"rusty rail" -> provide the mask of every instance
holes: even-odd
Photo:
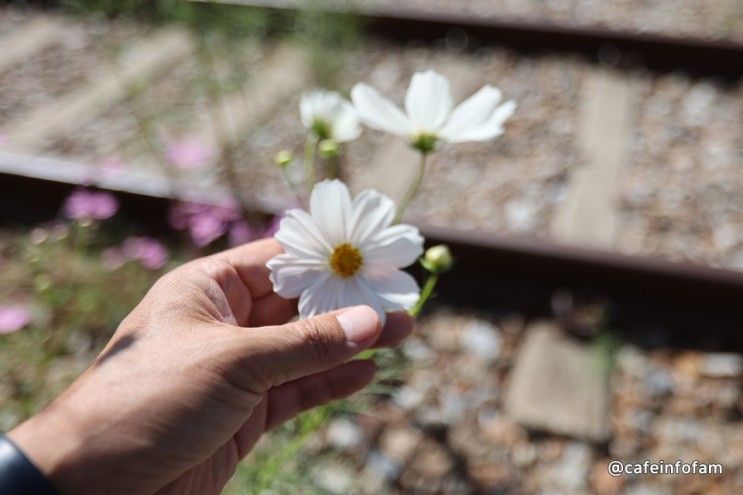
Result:
[[[389,39],[435,41],[451,35],[465,39],[469,48],[491,45],[505,46],[520,52],[535,53],[570,52],[583,54],[593,60],[623,67],[640,66],[659,71],[681,70],[697,76],[713,76],[735,81],[743,75],[743,43],[733,41],[586,26],[576,26],[551,22],[537,22],[494,16],[480,16],[464,14],[441,13],[418,8],[405,7],[402,2],[394,7],[354,6],[352,2],[325,2],[317,3],[295,0],[216,0],[216,3],[234,4],[280,12],[289,12],[309,5],[328,14],[348,14],[357,16],[363,21],[366,31]],[[215,0],[191,0],[203,3],[215,3]]]
[[[676,345],[690,342],[699,345],[708,341],[714,347],[743,347],[743,272],[718,269],[686,262],[682,263],[652,258],[622,255],[617,253],[556,244],[548,241],[522,237],[509,237],[483,232],[468,232],[447,228],[419,224],[429,243],[448,243],[457,258],[456,269],[448,274],[439,289],[438,300],[448,304],[490,311],[519,311],[529,315],[547,315],[551,313],[550,300],[557,290],[567,290],[581,298],[607,300],[612,311],[611,324],[627,333],[641,333],[648,329],[664,329]],[[93,171],[83,165],[68,167],[65,175],[43,175],[40,170],[50,170],[44,160],[15,156],[15,165],[8,166],[8,156],[0,158],[0,193],[0,225],[26,225],[55,218],[64,198],[72,188],[89,180]],[[98,185],[117,193],[122,202],[122,214],[154,233],[167,235],[167,212],[169,201],[165,188],[161,192],[149,182],[110,180]],[[258,211],[275,214],[282,210],[282,204],[256,202],[252,206]],[[24,172],[22,163],[37,163]],[[205,194],[200,199],[208,201],[211,195]],[[212,197],[219,197],[219,190]]]

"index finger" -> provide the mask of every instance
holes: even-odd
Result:
[[[283,252],[281,245],[274,238],[268,238],[246,244],[212,255],[215,258],[225,262],[234,267],[242,281],[248,289],[253,299],[261,298],[273,293],[273,286],[269,278],[270,271],[265,265],[271,258]]]

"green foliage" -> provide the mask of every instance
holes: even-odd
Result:
[[[268,26],[268,17],[264,10],[206,2],[193,2],[186,0],[64,0],[63,5],[73,12],[85,14],[96,14],[111,18],[131,17],[141,21],[157,23],[179,23],[202,33],[219,33],[228,37],[239,38],[264,34]]]
[[[306,3],[304,8],[295,12],[271,12],[264,9],[206,1],[196,2],[180,0],[64,0],[63,5],[73,12],[90,15],[99,15],[109,18],[131,18],[156,24],[173,23],[184,25],[202,36],[209,37],[219,36],[219,43],[251,37],[264,37],[270,33],[280,37],[293,38],[307,51],[316,84],[327,87],[333,87],[339,71],[345,66],[349,52],[357,47],[361,32],[359,17],[349,14],[328,13],[322,0],[314,0]],[[231,50],[230,46],[221,46],[224,51]]]
[[[63,0],[62,5],[74,10],[91,13],[100,13],[110,17],[115,17],[149,8],[150,4],[154,3],[147,0]]]
[[[256,495],[264,493],[287,494],[301,493],[306,494],[319,493],[308,481],[311,475],[312,462],[307,462],[309,456],[305,449],[307,440],[321,428],[336,412],[343,402],[339,402],[317,408],[307,412],[277,429],[251,454],[245,462],[241,463],[235,476],[225,491],[226,495]]]
[[[95,224],[72,224],[69,228],[60,226],[49,230],[36,229],[35,236],[13,236],[2,246],[3,270],[0,274],[0,299],[4,301],[29,301],[35,317],[31,326],[9,335],[0,336],[0,402],[3,406],[0,416],[0,428],[8,429],[38,411],[69,385],[72,380],[83,371],[108,340],[122,319],[137,303],[159,274],[146,270],[136,263],[128,263],[116,270],[106,270],[101,259],[101,232]]]
[[[297,13],[292,24],[293,36],[307,49],[314,78],[318,85],[325,87],[333,87],[338,73],[346,65],[348,53],[357,46],[361,36],[361,23],[359,18],[351,14],[329,14],[323,8],[324,0],[314,0],[307,3],[305,8]]]
[[[117,244],[127,232],[126,225],[114,219],[101,224],[79,222],[34,230],[31,234],[0,232],[0,256],[3,260],[3,269],[0,273],[0,299],[28,301],[34,309],[34,323],[18,332],[0,337],[0,427],[7,430],[39,411],[68,386],[88,366],[110,338],[119,323],[144,295],[160,273],[146,270],[134,261],[115,269],[106,268],[102,260],[102,253],[106,247]],[[312,481],[313,471],[322,459],[330,459],[337,454],[330,449],[311,447],[309,441],[332,417],[363,412],[376,396],[388,394],[401,375],[405,362],[398,350],[374,350],[361,357],[374,357],[380,369],[377,382],[365,393],[309,411],[271,432],[240,467],[225,491],[229,495],[323,493]]]

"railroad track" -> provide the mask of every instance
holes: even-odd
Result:
[[[605,248],[613,232],[580,228],[587,223],[585,201],[597,178],[612,178],[622,164],[600,153],[619,144],[610,142],[586,151],[597,160],[586,180],[572,180],[567,201],[575,211],[558,215],[557,238],[572,241],[573,246],[527,238],[468,232],[419,223],[430,242],[450,243],[458,258],[458,265],[440,289],[441,301],[505,312],[515,307],[530,314],[550,314],[550,299],[557,291],[568,290],[580,298],[607,300],[613,315],[612,324],[628,332],[650,327],[669,328],[677,342],[704,340],[711,335],[716,345],[740,345],[743,322],[743,273],[649,258],[623,256]],[[163,175],[148,169],[118,176],[101,176],[95,166],[82,160],[52,157],[34,129],[42,129],[46,141],[63,139],[109,111],[126,98],[126,85],[116,84],[110,77],[100,76],[61,93],[51,104],[37,105],[13,117],[3,129],[5,143],[0,146],[0,221],[7,223],[53,218],[64,195],[77,184],[89,183],[121,193],[125,211],[158,229],[165,225],[167,199],[176,196],[212,202],[228,193],[215,177],[186,173],[181,190],[173,190]],[[592,52],[606,42],[608,34],[571,33],[553,27],[516,27],[499,26],[495,20],[425,18],[388,11],[365,14],[373,30],[395,32],[397,36],[436,37],[452,29],[465,29],[469,36],[489,42],[506,42],[511,46],[540,49],[548,42],[551,49],[562,47],[550,41],[550,36],[565,36],[564,48],[583,46],[577,51]],[[256,62],[257,81],[250,82],[246,94],[261,86],[269,91],[254,93],[250,110],[240,111],[240,97],[228,101],[224,109],[236,135],[246,132],[250,125],[260,123],[291,95],[300,91],[307,82],[292,51],[280,48]],[[139,82],[162,79],[163,61],[174,65],[189,59],[191,51],[182,31],[153,32],[123,55],[123,74]],[[581,124],[585,131],[610,136],[626,134],[628,125],[621,118],[601,119],[607,113],[612,116],[635,96],[613,75],[599,74],[585,85],[589,103]],[[68,32],[61,18],[32,24],[34,34],[22,49],[28,55],[47,49]],[[716,57],[729,61],[730,53],[739,53],[740,46],[694,41],[696,48],[716,51],[717,55],[699,63],[707,64]],[[470,67],[465,64],[454,69],[456,86],[464,92],[471,90]],[[251,206],[260,211],[277,214],[286,204],[255,197]],[[670,41],[643,35],[634,41],[642,47],[668,47]],[[720,76],[732,75],[735,64],[706,67]],[[612,223],[613,208],[604,203],[606,215],[599,218],[601,224]],[[19,35],[0,40],[10,46],[19,46]],[[538,42],[525,34],[541,29],[544,37]],[[273,8],[289,8],[289,2],[271,2]],[[19,59],[3,62],[0,56],[0,66],[18,65]],[[292,60],[292,72],[276,61]],[[386,151],[375,159],[381,163],[390,159]],[[590,95],[609,94],[604,100],[594,101]],[[574,245],[604,246],[592,250]],[[605,202],[611,190],[601,192]],[[602,199],[588,196],[591,203]]]

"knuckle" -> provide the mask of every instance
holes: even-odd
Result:
[[[256,350],[251,347],[240,347],[241,343],[226,338],[217,355],[210,360],[207,366],[225,383],[242,392],[248,392],[252,394],[261,394],[272,385],[270,376],[266,371],[266,366],[264,361],[260,359]],[[277,363],[273,363],[273,370],[278,368]]]
[[[307,345],[308,352],[314,353],[312,357],[319,362],[327,361],[332,359],[335,353],[336,343],[331,329],[324,323],[316,319],[298,321],[299,336],[303,343]]]

